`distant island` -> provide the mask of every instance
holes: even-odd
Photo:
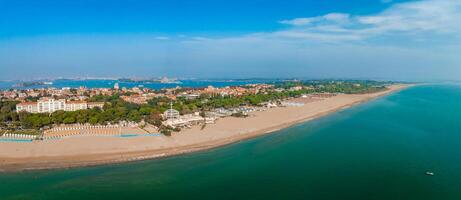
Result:
[[[148,79],[140,78],[134,79],[136,78],[121,78],[117,80],[121,82],[126,82],[143,83],[157,83],[174,84],[181,84],[181,83],[177,78],[173,78],[164,77],[160,78],[152,78]]]
[[[13,87],[27,87],[36,86],[47,85],[51,85],[54,83],[50,81],[33,81],[31,82],[21,82],[13,85]]]

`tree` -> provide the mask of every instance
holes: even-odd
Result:
[[[115,115],[117,120],[124,119],[126,119],[129,112],[129,110],[125,107],[117,107],[117,109],[115,111]],[[115,120],[114,118],[113,120]]]
[[[50,125],[52,121],[50,117],[46,116],[44,117],[42,117],[41,120],[41,124],[42,126],[46,126]]]
[[[24,120],[23,123],[26,129],[27,128],[33,128],[37,129],[41,127],[41,118],[37,115],[35,114],[27,116]]]
[[[139,111],[142,115],[148,115],[152,112],[152,108],[151,108],[147,106],[144,106],[140,108]]]
[[[28,115],[29,117],[29,113],[25,112],[26,111],[22,111],[18,113],[18,118],[22,123],[27,117]]]
[[[74,122],[76,121],[74,117],[70,116],[68,117],[66,117],[63,121],[63,123],[68,124],[76,123]]]
[[[51,114],[52,120],[54,124],[59,124],[63,123],[65,116],[65,112],[61,110],[59,111],[57,111]]]
[[[160,128],[160,133],[166,136],[171,136],[172,134],[170,133],[172,133],[171,129],[167,128],[162,128],[161,130]]]
[[[89,123],[93,125],[94,125],[98,124],[98,120],[99,121],[97,117],[90,117],[89,119]]]
[[[202,111],[200,111],[199,115],[204,118],[206,117],[206,113],[203,109]]]
[[[128,119],[130,121],[138,122],[141,121],[141,117],[140,113],[136,110],[132,110],[129,114]]]
[[[247,115],[241,112],[236,112],[238,113],[233,113],[231,116],[239,118],[243,118],[248,116]]]
[[[154,109],[146,119],[147,122],[156,126],[159,127],[162,125],[162,115],[159,111],[155,110]]]
[[[187,114],[191,113],[191,110],[186,106],[182,106],[180,112],[182,114]]]
[[[77,110],[76,120],[78,123],[83,124],[87,122],[88,122],[89,111],[87,110],[79,110],[78,112]]]

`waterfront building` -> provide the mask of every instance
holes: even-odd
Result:
[[[199,124],[205,122],[205,118],[204,118],[197,114],[189,114],[181,116],[179,116],[179,111],[178,114],[176,118],[169,118],[162,123],[166,126],[177,127],[188,127]]]
[[[75,111],[85,109],[89,108],[88,107],[88,106],[87,102],[83,101],[68,101],[70,102],[66,102],[65,105],[64,111]]]
[[[179,111],[178,111],[174,109],[169,109],[164,112],[164,117],[167,119],[175,119],[179,118],[180,114]]]
[[[172,108],[172,103],[170,103],[170,109],[166,110],[163,115],[164,115],[164,117],[168,120],[173,119],[177,119],[181,116],[180,115],[179,111],[176,110]]]
[[[16,105],[16,111],[19,112],[23,111],[31,113],[52,113],[59,110],[68,111],[74,111],[86,109],[91,108],[98,107],[102,108],[105,104],[102,102],[93,102],[89,104],[85,101],[67,101],[64,99],[45,98],[47,97],[39,99],[37,102],[23,102]]]
[[[281,101],[281,106],[290,107],[300,107],[304,106],[304,103],[297,102],[293,102],[283,101],[282,103]]]
[[[105,104],[104,102],[89,102],[87,103],[88,109],[98,108],[103,109],[103,108]]]
[[[53,98],[41,98],[41,99],[37,101],[38,109],[38,113],[52,113],[59,110],[64,110],[65,108],[65,103],[66,103],[65,99],[59,99],[57,100]]]
[[[219,116],[223,117],[227,116],[231,116],[233,113],[232,111],[224,108],[216,108],[218,109],[214,109],[214,112],[218,114]]]
[[[22,102],[24,103],[20,103],[16,105],[16,108],[17,112],[26,111],[24,112],[34,113],[38,113],[38,107],[37,102]]]

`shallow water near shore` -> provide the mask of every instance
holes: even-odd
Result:
[[[115,165],[55,170],[0,174],[0,199],[167,199],[332,199],[419,199],[461,199],[461,97],[461,85],[425,85],[410,88],[319,119],[298,125],[264,136],[215,149],[191,154],[161,159]],[[434,176],[425,175],[426,171],[434,172]]]

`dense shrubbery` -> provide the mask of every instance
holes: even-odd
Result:
[[[0,101],[0,127],[6,128],[8,125],[9,124],[19,124],[19,116],[15,111],[16,104],[20,103],[16,101]]]

